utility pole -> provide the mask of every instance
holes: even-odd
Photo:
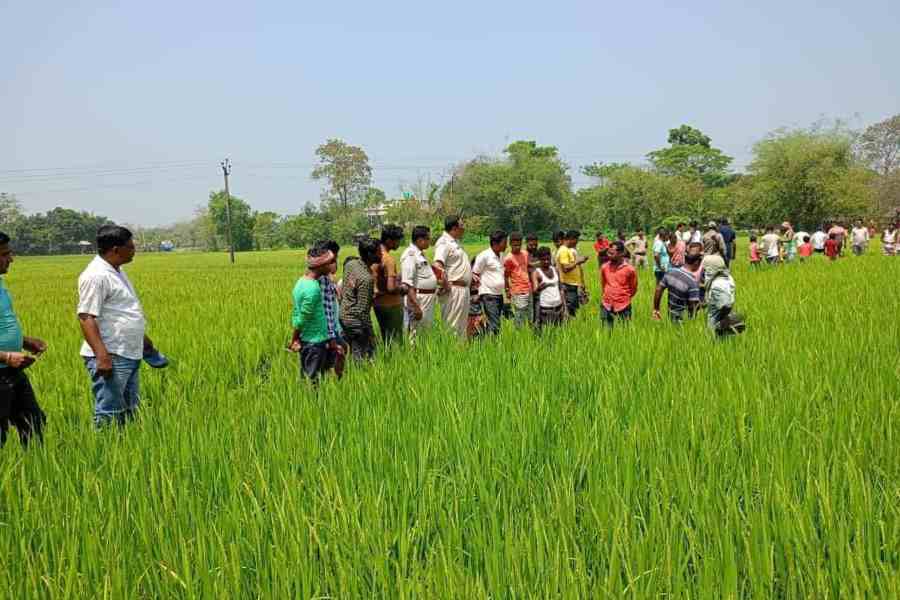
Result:
[[[221,162],[221,167],[224,175],[225,193],[226,225],[226,237],[230,255],[230,261],[233,265],[235,261],[234,250],[234,246],[232,240],[232,227],[230,205],[229,178],[231,170],[231,165],[230,160],[227,158]]]

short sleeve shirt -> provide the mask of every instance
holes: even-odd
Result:
[[[653,251],[654,255],[659,255],[659,264],[657,265],[654,259],[654,271],[661,272],[666,272],[669,268],[669,255],[664,242],[657,238],[653,244]]]
[[[324,310],[321,289],[318,281],[304,277],[297,281],[293,290],[292,326],[299,331],[301,340],[307,343],[319,343],[327,341],[329,338],[326,318]]]
[[[17,317],[14,312],[12,299],[2,279],[0,279],[0,351],[7,352],[20,352],[23,347],[23,343],[24,339],[21,327]],[[6,364],[0,364],[0,369],[8,368]]]
[[[529,258],[529,253],[523,250],[516,254],[511,252],[505,257],[504,266],[505,273],[510,281],[510,293],[519,295],[531,293],[531,284],[528,270]]]
[[[674,316],[680,316],[688,306],[690,302],[700,302],[700,290],[698,282],[693,275],[681,268],[675,268],[668,271],[663,277],[659,285],[668,291],[668,305],[670,313]]]
[[[477,255],[472,271],[480,276],[479,291],[479,295],[503,295],[505,288],[505,275],[504,266],[499,256],[490,247]]]
[[[133,360],[140,360],[143,356],[143,341],[146,324],[142,306],[130,281],[123,270],[117,270],[101,257],[97,255],[79,277],[79,296],[77,313],[91,315],[96,319],[102,340],[109,353]],[[85,341],[81,349],[81,355],[85,357],[94,357],[94,352]]]
[[[419,248],[412,243],[404,252],[401,258],[401,282],[409,287],[420,290],[435,290],[437,287],[437,280],[433,270],[427,259]]]
[[[568,285],[581,286],[582,282],[578,267],[565,272],[564,267],[575,264],[577,260],[577,254],[570,248],[566,246],[561,246],[557,253],[557,266],[559,270],[561,283]]]
[[[445,232],[438,240],[435,246],[435,262],[442,262],[444,266],[446,276],[450,282],[458,281],[468,285],[471,281],[471,266],[468,255],[455,238]]]
[[[375,306],[384,307],[393,307],[402,305],[402,296],[399,294],[386,294],[388,282],[388,278],[394,277],[398,284],[400,280],[396,261],[392,255],[384,248],[382,248],[382,259],[377,271],[376,290],[382,295],[376,295],[374,302]]]

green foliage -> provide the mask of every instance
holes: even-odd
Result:
[[[253,228],[253,236],[256,249],[270,249],[279,247],[282,243],[281,232],[281,217],[276,213],[268,211],[255,213]]]
[[[231,233],[235,250],[240,251],[252,250],[254,246],[254,224],[255,220],[253,212],[249,204],[243,200],[233,195],[230,197]],[[226,238],[227,231],[226,198],[224,190],[209,193],[208,213],[218,235]]]
[[[37,213],[30,215],[23,215],[15,210],[15,204],[7,203],[4,218],[10,220],[11,230],[7,232],[12,238],[13,246],[19,254],[75,254],[84,251],[78,242],[82,241],[95,242],[97,230],[101,226],[111,222],[106,217],[94,215],[90,213],[58,207],[45,213]]]
[[[829,219],[836,218],[846,219],[868,215],[873,205],[873,174],[854,157],[852,136],[840,131],[821,131],[813,129],[778,130],[754,146],[754,159],[749,168],[749,176],[743,179],[734,189],[738,212],[745,223],[776,223],[786,219],[807,228],[813,227]]]
[[[470,230],[474,233],[485,234],[494,229],[529,231],[546,231],[557,226],[571,198],[571,180],[568,174],[568,166],[560,160],[556,147],[541,147],[531,140],[511,143],[506,150],[507,158],[503,160],[479,158],[464,165],[455,179],[453,191],[458,210],[468,219]]]
[[[707,186],[722,186],[728,183],[728,169],[733,159],[718,149],[710,146],[711,139],[700,131],[683,124],[680,128],[670,130],[668,139],[670,147],[650,152],[648,158],[659,173],[665,175],[699,179]]]
[[[900,113],[878,123],[872,125],[866,129],[859,139],[859,148],[862,158],[875,170],[882,176],[886,176],[900,168]]]
[[[312,173],[312,179],[317,180],[324,179],[328,182],[329,187],[323,198],[329,202],[343,209],[359,204],[365,201],[370,188],[372,170],[369,164],[367,155],[361,147],[350,145],[339,139],[329,139],[326,143],[319,146],[316,151],[319,163]]]

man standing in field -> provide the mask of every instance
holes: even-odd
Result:
[[[668,234],[664,227],[657,228],[657,234],[653,243],[654,273],[657,283],[660,281],[669,268],[670,262],[667,246]]]
[[[490,247],[477,255],[472,271],[479,280],[479,288],[478,293],[486,320],[485,332],[492,335],[496,335],[500,332],[504,295],[506,287],[505,268],[501,257],[507,246],[507,235],[505,231],[497,230],[490,235]]]
[[[335,363],[334,368],[336,376],[340,378],[343,374],[347,347],[343,339],[339,316],[339,303],[337,290],[334,279],[336,273],[340,247],[336,241],[329,240],[316,242],[330,251],[334,256],[328,273],[319,277],[318,281],[320,286],[329,338],[329,340],[334,342],[335,352]]]
[[[575,250],[580,233],[576,230],[571,230],[566,233],[564,241],[557,253],[557,263],[568,316],[574,318],[580,305],[581,293],[584,284],[581,267],[589,258],[578,256]]]
[[[859,256],[865,253],[870,239],[869,230],[863,224],[862,220],[857,220],[851,232],[851,236],[852,250],[854,255]]]
[[[642,269],[648,267],[647,250],[647,243],[643,229],[639,229],[632,238],[626,242],[626,248],[631,255],[631,259],[632,265],[637,269]]]
[[[146,322],[142,306],[132,285],[122,267],[133,261],[136,252],[132,234],[127,228],[114,225],[104,225],[98,230],[96,242],[98,254],[79,276],[79,295],[77,311],[84,340],[80,353],[90,378],[95,399],[94,423],[99,428],[113,421],[121,425],[135,416],[140,403],[139,382],[141,360],[144,356],[156,353],[151,340],[145,333]]]
[[[441,287],[439,298],[443,322],[454,331],[459,339],[465,339],[468,321],[469,303],[469,287],[473,277],[469,257],[459,242],[465,231],[462,219],[458,216],[447,216],[445,220],[445,231],[436,243],[434,264],[435,272]]]
[[[838,245],[838,254],[842,256],[846,242],[847,230],[838,222],[834,222],[828,231],[829,238],[833,233]]]
[[[608,251],[610,244],[610,242],[606,235],[601,231],[596,232],[596,239],[593,247],[598,259],[598,266],[601,267],[608,260]]]
[[[721,235],[725,245],[725,252],[723,255],[727,266],[736,256],[736,232],[730,225],[728,219],[723,218],[720,222],[719,232]]]
[[[726,247],[724,238],[718,230],[718,226],[714,221],[710,221],[707,226],[707,230],[702,237],[702,241],[705,255],[718,255],[724,258],[726,253]]]
[[[373,303],[374,291],[374,279],[371,268],[382,263],[381,249],[382,245],[371,239],[362,239],[358,245],[359,257],[351,257],[344,265],[342,300],[340,310],[340,317],[345,339],[349,345],[350,353],[354,360],[359,361],[371,359],[375,351],[375,336],[370,314]]]
[[[510,236],[510,252],[503,261],[507,289],[512,307],[515,326],[519,327],[533,321],[533,304],[530,271],[529,267],[531,259],[530,253],[522,249],[522,234],[514,231]]]
[[[663,293],[668,290],[668,310],[670,319],[674,323],[682,323],[686,310],[689,317],[693,318],[700,305],[701,297],[699,284],[694,272],[690,272],[683,267],[672,267],[664,276],[657,286],[654,295],[652,316],[654,320],[661,320],[660,306]],[[695,244],[690,254],[686,256],[686,262],[690,262],[690,266],[699,265],[701,256],[699,249]]]
[[[385,345],[402,342],[404,317],[403,310],[403,294],[397,264],[390,252],[398,248],[403,239],[403,229],[396,225],[388,224],[382,229],[381,238],[381,262],[372,266],[372,271],[376,278],[376,284],[374,302],[374,309],[383,341]]]
[[[26,447],[33,436],[41,440],[46,417],[37,402],[33,389],[25,372],[47,348],[47,343],[37,338],[24,336],[20,323],[14,311],[11,295],[7,289],[4,281],[0,278],[0,446],[4,445],[10,425],[16,427],[22,445]],[[0,232],[0,275],[6,275],[14,259],[9,236]]]
[[[437,300],[437,280],[429,262],[423,252],[430,246],[431,238],[429,228],[424,226],[415,226],[412,231],[410,246],[405,250],[401,258],[401,283],[405,291],[406,324],[410,341],[414,341],[419,332],[429,329],[433,326],[435,308]]]
[[[625,321],[630,320],[632,315],[631,304],[632,298],[637,294],[637,274],[634,267],[624,261],[625,247],[620,241],[615,241],[610,246],[608,252],[608,260],[601,269],[600,280],[603,295],[602,299],[601,318],[607,326],[612,327],[616,319]]]

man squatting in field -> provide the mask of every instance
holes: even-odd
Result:
[[[375,279],[371,269],[382,262],[382,247],[377,240],[363,239],[358,244],[359,257],[351,257],[345,262],[340,311],[340,317],[345,339],[349,345],[351,355],[356,361],[369,360],[374,356],[376,340],[370,314],[373,304]]]
[[[307,252],[307,271],[296,283],[292,293],[293,299],[292,321],[293,333],[289,350],[299,354],[299,362],[301,375],[316,383],[321,376],[334,367],[338,349],[336,340],[329,338],[328,330],[319,278],[330,273],[336,260],[335,254],[322,245],[316,245]]]
[[[439,297],[443,322],[461,339],[465,339],[468,321],[470,292],[469,287],[473,280],[477,281],[477,276],[473,277],[470,260],[467,254],[459,242],[465,231],[464,224],[460,216],[447,216],[445,220],[445,231],[435,244],[435,254],[433,266],[440,285]]]
[[[375,279],[374,310],[385,346],[402,342],[404,327],[403,294],[397,264],[390,252],[398,248],[403,239],[403,229],[396,225],[388,225],[384,227],[381,234],[381,261],[371,266]]]
[[[430,228],[423,226],[417,226],[412,230],[411,243],[401,256],[401,283],[405,296],[405,324],[412,343],[420,332],[429,329],[433,326],[438,284],[435,274],[424,252],[431,244]]]
[[[132,234],[127,228],[114,225],[105,225],[98,230],[96,242],[98,254],[81,274],[78,281],[79,293],[77,312],[84,340],[80,353],[90,378],[95,401],[94,420],[96,426],[100,427],[112,421],[122,425],[136,414],[140,400],[140,368],[142,359],[157,353],[150,338],[145,334],[146,323],[143,309],[134,288],[122,267],[133,261],[136,252]]]
[[[47,343],[37,338],[24,336],[21,326],[14,311],[12,299],[2,279],[0,279],[0,446],[4,445],[10,424],[15,426],[23,446],[27,446],[33,435],[42,440],[43,426],[46,420],[45,415],[38,404],[32,387],[25,372],[47,348]],[[0,275],[6,275],[14,259],[9,236],[0,232]]]

